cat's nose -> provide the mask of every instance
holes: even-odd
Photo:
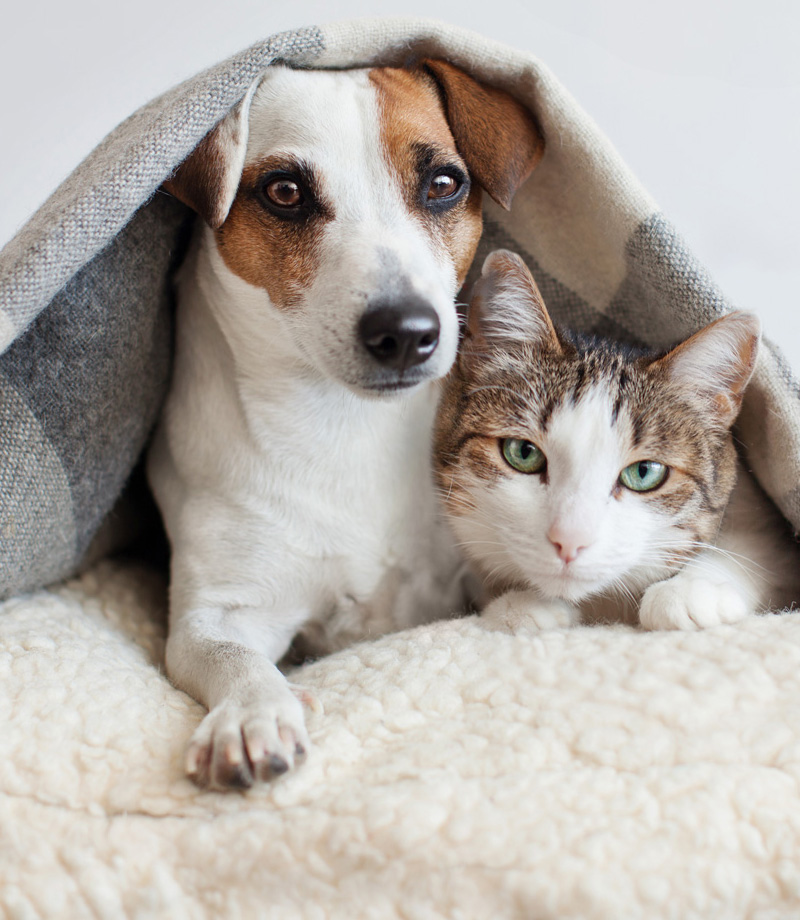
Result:
[[[592,542],[590,535],[583,528],[566,526],[557,523],[552,525],[547,534],[549,540],[554,547],[560,559],[566,563],[572,563]]]

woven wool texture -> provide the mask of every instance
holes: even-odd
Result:
[[[423,56],[445,57],[485,81],[511,91],[537,114],[548,142],[544,159],[517,197],[510,215],[489,201],[482,253],[503,244],[525,256],[556,319],[579,328],[665,348],[730,308],[596,126],[541,63],[530,56],[443,24],[406,20],[366,20],[278,35],[190,80],[144,107],[112,132],[0,253],[0,582],[0,597],[36,587],[74,573],[121,492],[151,429],[168,380],[170,276],[180,255],[187,211],[156,192],[163,181],[274,60],[321,68],[404,63]],[[800,528],[800,406],[797,383],[776,350],[766,345],[747,396],[739,427],[749,462],[764,488],[794,526]]]

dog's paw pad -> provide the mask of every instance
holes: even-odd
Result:
[[[242,705],[226,702],[213,709],[200,724],[191,741],[186,756],[186,773],[198,786],[214,789],[247,789],[255,783],[268,781],[286,773],[303,761],[310,744],[303,720],[301,704],[295,696],[287,693],[279,700]]]
[[[644,594],[640,608],[640,621],[643,627],[650,630],[696,630],[740,621],[753,612],[752,607],[747,598],[735,585],[727,582],[716,582],[704,577],[682,574],[650,586]]]

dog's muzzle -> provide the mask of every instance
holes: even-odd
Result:
[[[400,373],[427,361],[436,349],[439,341],[440,325],[438,314],[426,300],[415,299],[402,302],[378,303],[371,306],[362,316],[358,328],[360,340],[372,358],[383,368]]]

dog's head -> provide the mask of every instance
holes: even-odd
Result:
[[[257,347],[259,310],[276,310],[298,357],[359,394],[382,395],[445,375],[454,360],[458,341],[458,322],[454,299],[472,261],[481,231],[481,188],[505,207],[543,154],[543,139],[531,114],[507,93],[482,85],[446,61],[427,61],[411,69],[387,68],[333,72],[271,68],[239,105],[203,140],[164,187],[197,211],[211,227],[224,267],[249,285],[257,306],[240,317]]]

